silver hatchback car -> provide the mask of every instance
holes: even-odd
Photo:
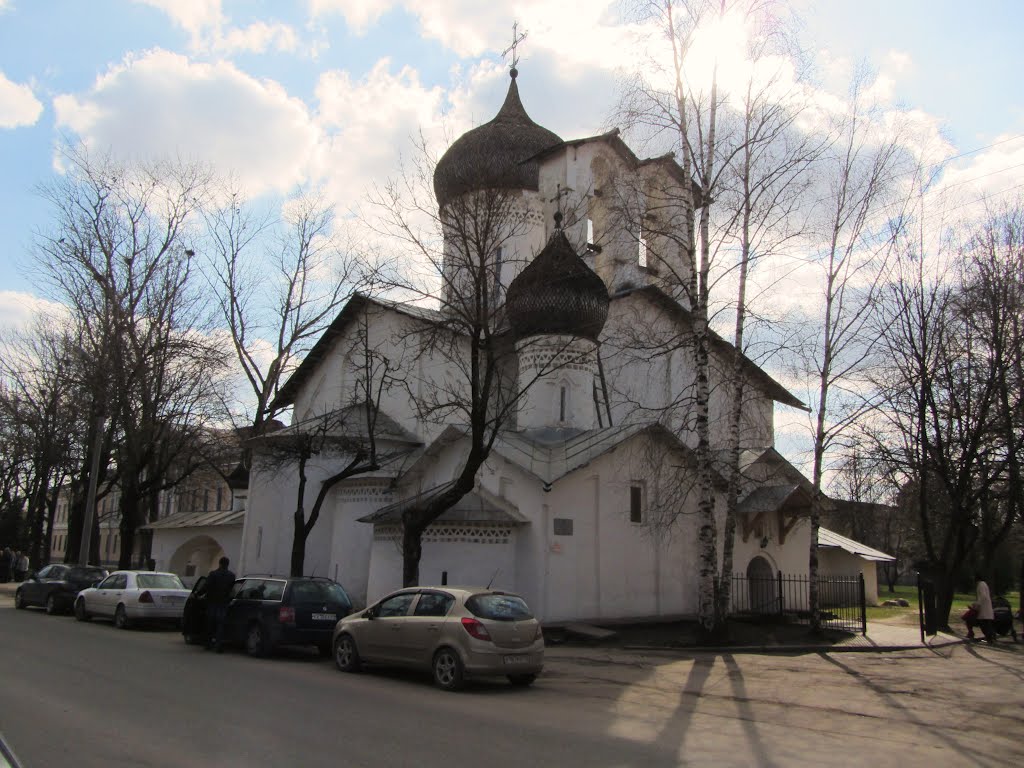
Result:
[[[384,597],[365,610],[340,620],[334,630],[333,645],[336,665],[342,671],[355,672],[364,664],[412,667],[431,671],[435,683],[443,690],[459,689],[467,676],[506,675],[513,685],[526,686],[532,683],[543,668],[544,642],[541,627],[522,598],[515,594],[484,588],[423,587],[401,589]]]

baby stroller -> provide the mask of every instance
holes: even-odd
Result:
[[[1008,600],[1001,596],[996,596],[992,598],[993,615],[993,628],[996,634],[1002,636],[1011,635],[1014,642],[1017,642],[1017,634],[1013,622],[1013,615],[1012,608]]]

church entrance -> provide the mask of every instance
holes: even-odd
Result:
[[[217,562],[225,553],[221,544],[211,537],[206,535],[198,535],[181,545],[170,559],[169,570],[180,576],[187,585],[191,585],[198,576],[206,575],[210,571],[217,567]]]
[[[748,584],[748,592],[751,610],[755,613],[772,613],[778,608],[775,604],[775,582],[772,567],[766,558],[759,555],[751,559],[747,567],[746,573]]]

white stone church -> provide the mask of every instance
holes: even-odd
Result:
[[[514,68],[507,96],[496,118],[459,137],[437,164],[433,185],[442,212],[462,196],[496,188],[515,197],[522,225],[495,254],[495,289],[519,354],[514,375],[522,382],[537,376],[477,477],[476,489],[425,531],[420,567],[420,584],[491,584],[523,594],[540,618],[549,622],[695,615],[698,561],[696,497],[672,492],[691,481],[694,438],[686,402],[694,383],[688,304],[670,288],[687,269],[688,255],[670,242],[649,242],[643,231],[630,231],[615,210],[613,189],[673,189],[679,215],[691,188],[672,158],[639,159],[615,132],[567,142],[532,121],[522,106]],[[442,311],[358,296],[346,306],[280,392],[279,404],[293,406],[292,432],[352,405],[353,385],[362,373],[359,351],[366,344],[405,364],[405,385],[381,392],[377,450],[395,458],[377,471],[347,479],[332,488],[306,546],[305,573],[335,577],[358,601],[369,602],[402,585],[401,518],[403,507],[447,488],[461,468],[468,442],[463,425],[438,423],[421,415],[413,396],[425,388],[449,386],[460,374],[450,356],[422,345],[423,330],[440,321]],[[735,541],[735,571],[755,575],[807,572],[809,482],[774,449],[774,408],[802,408],[800,401],[753,363],[746,360],[741,462],[745,479]],[[262,461],[258,451],[252,469],[239,551],[231,552],[237,572],[288,573],[297,481],[296,469]],[[821,551],[822,571],[845,575],[866,574],[869,602],[875,591],[874,559],[888,557],[845,540]],[[727,388],[722,379],[733,349],[717,336],[712,346],[712,448],[724,449]],[[321,481],[349,461],[343,453],[326,450],[307,466],[306,508],[311,505]],[[644,341],[674,337],[676,344],[656,350]],[[447,284],[458,285],[457,264],[446,263]],[[723,516],[724,495],[715,506]]]

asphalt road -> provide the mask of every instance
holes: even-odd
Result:
[[[769,656],[721,654],[660,655],[552,648],[545,673],[532,689],[515,689],[501,681],[478,683],[456,695],[435,690],[426,677],[396,671],[343,675],[313,652],[294,651],[261,661],[233,651],[219,656],[185,644],[176,632],[164,630],[118,631],[105,622],[82,623],[33,610],[19,611],[0,604],[0,727],[27,768],[66,766],[425,766],[718,766],[863,765],[867,766],[1020,765],[1024,755],[1024,647],[964,648],[896,654],[812,654]]]

